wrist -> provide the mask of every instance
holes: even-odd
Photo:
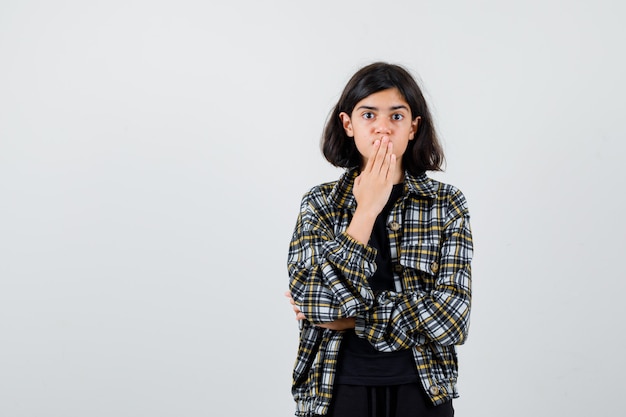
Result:
[[[370,221],[372,226],[381,211],[377,208],[371,208],[360,205],[357,205],[354,213],[353,218],[358,218],[364,221]]]
[[[358,206],[346,231],[349,236],[363,244],[366,245],[369,241],[374,224],[378,213],[374,214],[361,209],[360,211]]]

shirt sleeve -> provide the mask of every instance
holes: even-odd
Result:
[[[378,351],[395,351],[433,342],[442,345],[454,345],[463,344],[468,333],[471,302],[471,261],[473,254],[473,247],[469,219],[464,200],[461,195],[461,205],[454,208],[452,213],[453,217],[446,223],[442,237],[434,286],[431,291],[411,291],[399,293],[392,291],[384,291],[377,295],[374,307],[356,317],[356,335],[367,339]]]
[[[312,191],[306,194],[302,200],[301,209],[290,245],[287,264],[290,278],[290,291],[294,300],[308,320],[315,325],[347,317],[354,317],[364,312],[374,304],[374,295],[367,282],[367,277],[372,276],[376,269],[375,261],[376,249],[359,243],[344,232],[335,235],[334,226],[339,214],[319,196]]]

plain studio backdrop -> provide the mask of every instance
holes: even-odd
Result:
[[[458,416],[619,416],[624,386],[625,274],[624,178],[626,126],[625,5],[617,1],[320,1],[57,1],[1,0],[0,9],[0,417],[169,416],[292,416],[290,384],[297,343],[297,325],[283,293],[287,288],[286,253],[302,195],[315,184],[336,179],[342,173],[325,162],[317,146],[324,122],[349,77],[362,66],[378,59],[404,65],[420,80],[432,108],[447,156],[447,171],[432,176],[462,188],[470,205],[476,250],[473,270],[474,302],[469,340],[459,348],[461,397],[454,402]]]

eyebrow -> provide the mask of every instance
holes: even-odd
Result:
[[[364,109],[367,110],[376,110],[374,111],[380,110],[376,107],[372,106],[361,105],[363,106],[359,106],[356,110]],[[389,108],[389,110],[395,110],[402,109],[409,110],[407,106],[403,105],[397,105]]]

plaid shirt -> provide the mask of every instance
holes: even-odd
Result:
[[[387,219],[391,259],[394,265],[395,290],[373,293],[367,281],[375,272],[376,249],[361,244],[345,233],[356,207],[352,189],[358,170],[349,170],[337,181],[315,187],[303,197],[300,212],[289,248],[288,267],[292,297],[308,319],[301,322],[299,346],[293,376],[293,391],[298,416],[325,415],[330,404],[338,356],[343,333],[314,326],[346,317],[356,317],[356,334],[366,339],[378,350],[386,352],[402,349],[412,349],[418,375],[433,403],[439,404],[458,396],[456,384],[458,366],[454,345],[464,343],[468,331],[471,299],[471,261],[473,250],[467,205],[463,194],[456,188],[428,178],[425,174],[414,176],[406,171],[403,196],[395,203]]]

